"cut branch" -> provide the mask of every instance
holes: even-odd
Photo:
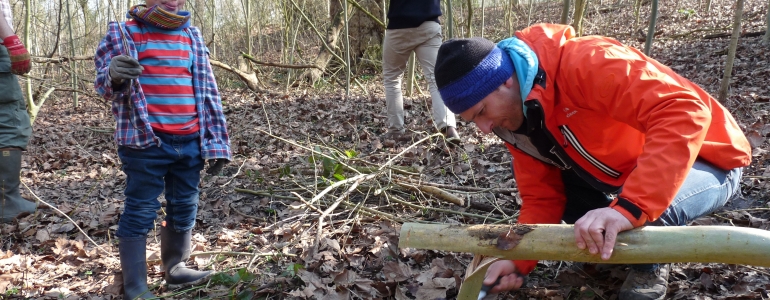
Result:
[[[465,206],[464,199],[436,187],[424,185],[414,185],[408,184],[401,182],[394,182],[397,184],[408,189],[416,191],[425,193],[433,196],[437,198],[454,204],[462,207]]]
[[[211,65],[218,67],[236,74],[251,90],[257,92],[262,91],[258,86],[259,81],[258,80],[255,73],[247,73],[237,69],[231,66],[218,61],[213,59],[209,59]]]
[[[711,39],[720,38],[731,37],[732,33],[719,33],[715,34],[712,34],[704,36],[703,39]],[[764,35],[766,31],[762,30],[764,31],[750,32],[740,34],[740,37],[756,37]]]
[[[95,56],[91,55],[82,55],[84,56],[62,57],[54,57],[50,58],[46,57],[32,57],[32,61],[36,63],[63,63],[71,61],[82,61],[93,60]]]
[[[249,60],[254,63],[261,65],[276,67],[294,69],[302,69],[313,68],[318,69],[323,71],[319,66],[315,65],[306,65],[286,64],[282,64],[266,62],[261,61],[257,60],[252,56],[246,53],[241,52],[242,56],[243,57]]]

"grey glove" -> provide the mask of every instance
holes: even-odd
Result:
[[[209,164],[209,168],[205,172],[210,175],[215,175],[219,174],[222,170],[224,166],[228,161],[229,160],[222,158],[218,158],[220,159],[212,159],[208,160]]]
[[[138,77],[142,74],[143,68],[137,60],[129,56],[125,55],[120,55],[112,58],[109,67],[109,74],[114,82],[123,82],[123,80],[129,80],[134,79]]]

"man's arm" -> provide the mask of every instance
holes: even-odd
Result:
[[[3,45],[7,48],[11,62],[11,72],[18,75],[21,75],[29,72],[31,68],[31,62],[29,53],[20,40],[13,31],[10,25],[11,20],[7,19],[4,13],[0,12],[0,38],[3,42]]]
[[[11,20],[7,20],[4,13],[0,12],[0,39],[4,39],[15,34],[9,24],[13,21]],[[4,1],[5,0],[0,0],[0,1]]]

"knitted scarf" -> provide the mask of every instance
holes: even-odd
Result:
[[[189,20],[190,18],[190,13],[186,11],[180,11],[176,14],[167,11],[156,5],[148,8],[146,5],[135,5],[129,9],[127,17],[133,18],[142,23],[162,29],[169,30],[180,30],[190,26]]]

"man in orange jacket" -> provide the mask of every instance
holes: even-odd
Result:
[[[495,44],[482,38],[449,40],[440,47],[435,68],[437,84],[446,106],[466,120],[474,122],[485,133],[494,133],[504,141],[512,154],[517,183],[522,201],[519,223],[574,223],[576,246],[607,260],[611,257],[617,233],[645,225],[662,226],[681,226],[724,205],[732,196],[738,194],[742,167],[749,165],[751,159],[749,143],[729,112],[704,90],[653,59],[610,38],[596,36],[576,37],[572,28],[564,25],[538,24],[517,32],[515,36]],[[619,299],[662,299],[666,294],[669,264],[633,265],[619,295]],[[489,267],[484,284],[491,285],[499,278],[491,293],[520,288],[524,276],[535,267],[536,261],[499,261]]]

